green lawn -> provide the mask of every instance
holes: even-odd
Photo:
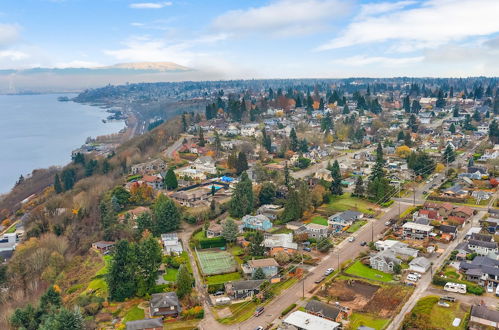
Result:
[[[172,268],[168,268],[167,267],[166,272],[163,276],[164,281],[175,282],[177,277],[178,269]]]
[[[417,324],[422,324],[429,323],[433,328],[444,329],[464,329],[465,327],[464,321],[467,317],[468,307],[461,306],[459,302],[446,302],[451,306],[447,307],[438,306],[439,296],[427,296],[418,300],[410,315],[414,316],[413,319],[417,320]],[[452,327],[452,322],[456,317],[461,319],[461,324],[457,327]],[[408,318],[407,316],[403,323],[407,323]],[[412,323],[414,326],[414,321]]]
[[[87,291],[90,290],[94,291],[97,296],[103,297],[107,297],[108,293],[108,286],[106,281],[105,276],[108,272],[112,258],[110,255],[108,255],[103,257],[105,264],[95,275],[94,277],[87,287]]]
[[[231,304],[229,307],[233,314],[232,316],[220,319],[218,321],[223,324],[233,324],[242,322],[250,318],[254,314],[255,310],[258,305],[255,302],[251,301],[250,302],[246,302],[235,304]]]
[[[319,224],[321,225],[328,226],[328,222],[327,219],[321,216],[315,216],[311,219],[311,223]]]
[[[239,256],[245,253],[242,247],[237,245],[230,248],[229,251],[233,256]]]
[[[361,326],[365,326],[373,328],[377,330],[384,329],[388,324],[390,320],[388,319],[383,319],[378,317],[374,315],[368,314],[352,313],[349,319],[350,323],[348,329],[356,329]]]
[[[328,211],[333,212],[342,212],[348,210],[356,210],[365,214],[375,214],[374,209],[378,206],[368,201],[360,198],[352,197],[347,193],[341,196],[333,196],[330,201],[325,207]]]
[[[129,321],[132,321],[144,319],[145,315],[144,310],[139,308],[138,306],[135,306],[129,310],[125,315],[123,319],[123,323],[125,323]]]
[[[242,277],[241,276],[239,272],[235,272],[231,273],[223,274],[219,275],[215,275],[206,277],[206,282],[208,285],[213,284],[218,284],[225,283],[225,282],[238,280]]]
[[[202,230],[198,232],[192,237],[197,240],[201,240],[206,238],[205,232]]]
[[[5,233],[14,233],[16,230],[17,226],[15,225],[11,226]]]
[[[345,273],[373,280],[385,282],[389,282],[393,280],[392,274],[385,273],[371,268],[363,264],[358,260],[351,266],[345,270]]]
[[[345,231],[349,232],[347,233],[353,233],[360,229],[363,226],[367,223],[367,220],[359,220],[361,221],[357,221]]]

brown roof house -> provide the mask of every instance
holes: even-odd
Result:
[[[262,259],[252,260],[248,261],[247,264],[243,265],[243,272],[252,276],[257,269],[261,268],[267,278],[273,277],[273,276],[277,275],[279,266],[275,259],[271,258]]]
[[[150,316],[159,316],[176,317],[181,313],[181,308],[176,292],[168,292],[162,293],[152,294],[150,302]]]

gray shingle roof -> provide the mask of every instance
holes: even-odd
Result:
[[[147,319],[132,321],[127,322],[126,325],[126,330],[139,330],[153,328],[163,328],[163,325],[162,318],[155,318],[153,319]]]

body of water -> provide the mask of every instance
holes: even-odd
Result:
[[[71,151],[81,146],[88,137],[93,137],[117,132],[125,126],[124,121],[101,122],[109,115],[105,110],[98,107],[83,105],[73,102],[59,102],[57,98],[63,95],[54,94],[45,94],[43,95],[0,95],[0,193],[6,193],[11,189],[21,174],[25,175],[38,168],[44,168],[54,165],[64,165],[71,160]],[[75,95],[64,95],[71,97]]]

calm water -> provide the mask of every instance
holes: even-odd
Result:
[[[109,122],[104,124],[101,120],[108,116],[105,110],[72,102],[60,102],[56,99],[62,95],[52,94],[45,95],[0,95],[0,193],[4,193],[10,190],[21,174],[25,175],[37,168],[44,168],[54,165],[64,165],[70,161],[71,151],[81,146],[87,138],[117,132],[124,127],[124,122]],[[65,96],[74,96],[65,94]]]

